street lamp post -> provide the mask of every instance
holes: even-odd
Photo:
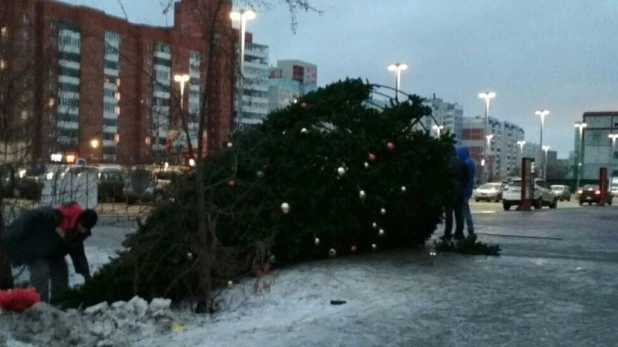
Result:
[[[398,97],[401,85],[401,72],[406,70],[408,69],[408,65],[404,63],[398,63],[392,64],[387,67],[389,71],[394,72],[395,72],[396,80],[395,90],[396,88],[395,97],[395,98],[398,102]]]
[[[239,21],[240,25],[240,55],[239,60],[240,64],[240,77],[238,83],[239,95],[238,99],[237,112],[237,122],[242,119],[243,98],[244,92],[244,76],[245,52],[246,30],[247,22],[256,18],[256,13],[251,10],[244,10],[234,11],[230,13],[230,17],[232,21]]]
[[[489,122],[488,117],[489,119],[489,110],[491,98],[492,99],[496,97],[496,92],[481,92],[478,96],[485,101],[485,110],[484,129],[484,133],[487,137],[488,132]],[[486,169],[488,158],[488,147],[485,143],[484,146],[483,153],[484,157],[484,161],[485,165],[483,165],[483,180],[485,180],[487,175]],[[486,183],[485,181],[482,183]]]
[[[613,161],[616,149],[616,145],[618,138],[618,133],[614,133],[616,134],[609,134],[608,137],[611,141],[611,150],[609,160],[609,168],[613,168]]]
[[[521,164],[523,156],[523,149],[526,143],[527,142],[523,140],[519,140],[518,142],[517,140],[518,150],[519,148],[518,162],[517,167],[520,168],[520,172],[521,170]],[[521,173],[520,174],[521,176]]]
[[[440,137],[441,135],[441,131],[443,130],[444,126],[442,125],[437,125],[437,124],[432,127],[436,132],[437,133],[437,137]]]
[[[489,162],[488,157],[491,147],[491,142],[494,137],[493,133],[488,135],[486,135],[486,144],[487,152],[485,160],[485,167],[487,167],[486,172],[485,182],[488,182],[489,180],[490,173],[489,170]],[[492,169],[494,169],[493,166]]]
[[[577,170],[576,175],[576,189],[579,189],[581,176],[581,168],[583,164],[582,162],[583,152],[583,134],[584,128],[588,127],[587,126],[587,123],[583,122],[578,122],[574,125],[579,131],[579,141],[580,141],[578,153],[577,157],[576,170]]]
[[[544,153],[543,168],[543,179],[546,180],[547,164],[547,160],[548,152],[550,148],[550,146],[543,146],[542,149]]]
[[[535,115],[539,116],[541,121],[540,136],[540,141],[539,145],[542,150],[544,144],[543,140],[545,117],[551,112],[547,110],[536,110]],[[541,177],[544,177],[544,171],[545,163],[543,163],[543,176]]]

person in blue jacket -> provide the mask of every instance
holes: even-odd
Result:
[[[470,158],[470,154],[468,148],[464,147],[458,147],[457,152],[459,159],[463,161],[467,169],[467,180],[464,193],[463,214],[469,236],[475,236],[474,225],[470,208],[469,202],[473,193],[475,178],[475,162]]]

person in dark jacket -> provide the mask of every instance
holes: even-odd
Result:
[[[445,227],[443,240],[448,241],[451,239],[451,235],[453,223],[453,214],[455,217],[455,239],[463,239],[464,237],[463,231],[464,225],[463,214],[464,194],[468,177],[466,166],[463,161],[459,159],[455,148],[453,148],[453,152],[449,162],[450,176],[450,193],[449,200],[445,208]]]
[[[474,187],[475,177],[475,165],[474,161],[470,158],[470,154],[468,148],[464,147],[459,147],[457,150],[458,157],[462,160],[467,168],[467,175],[468,177],[464,193],[463,212],[464,219],[467,226],[468,236],[475,236],[474,225],[470,208],[469,202],[472,196]]]
[[[31,285],[37,289],[42,301],[55,301],[60,298],[68,288],[68,269],[65,257],[70,254],[76,272],[88,280],[90,276],[88,261],[84,249],[84,242],[91,234],[91,229],[97,224],[98,216],[93,209],[83,209],[76,202],[54,207],[45,207],[25,212],[4,229],[1,235],[2,240],[9,258],[14,266],[27,265],[30,272]],[[51,296],[49,291],[51,286]]]

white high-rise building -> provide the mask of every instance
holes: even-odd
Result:
[[[436,121],[430,117],[426,117],[423,121],[424,126],[429,129],[434,133],[437,133],[437,129],[434,128],[435,125],[443,125],[442,132],[448,131],[455,136],[456,141],[461,141],[463,134],[463,106],[459,104],[446,102],[441,98],[437,98],[435,94],[430,98],[425,99],[424,104],[432,108],[432,114]]]
[[[236,126],[238,130],[243,130],[255,125],[260,124],[265,119],[269,112],[269,100],[268,96],[269,84],[268,80],[269,72],[269,46],[255,43],[248,39],[245,47],[243,76],[244,75],[242,98],[242,107],[239,111],[237,99],[235,101],[236,115]],[[236,99],[238,97],[238,93],[236,93]]]
[[[488,131],[485,135],[485,118],[481,116],[471,118],[464,118],[463,123],[463,128],[462,145],[469,148],[472,158],[477,162],[478,172],[482,172],[481,164],[485,164],[483,150],[485,143],[489,144],[487,155],[488,159],[488,178],[491,180],[501,179],[509,176],[519,166],[518,163],[521,153],[518,153],[519,149],[517,142],[523,140],[525,134],[523,128],[509,122],[503,122],[493,117],[489,117],[488,122]],[[527,144],[524,148],[524,154],[527,147],[533,147]]]

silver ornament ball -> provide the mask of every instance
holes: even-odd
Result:
[[[337,174],[338,172],[339,176],[342,176],[346,174],[346,170],[345,167],[342,166],[337,169]]]
[[[281,209],[284,214],[288,214],[290,210],[290,205],[287,203],[285,202],[281,204]]]

